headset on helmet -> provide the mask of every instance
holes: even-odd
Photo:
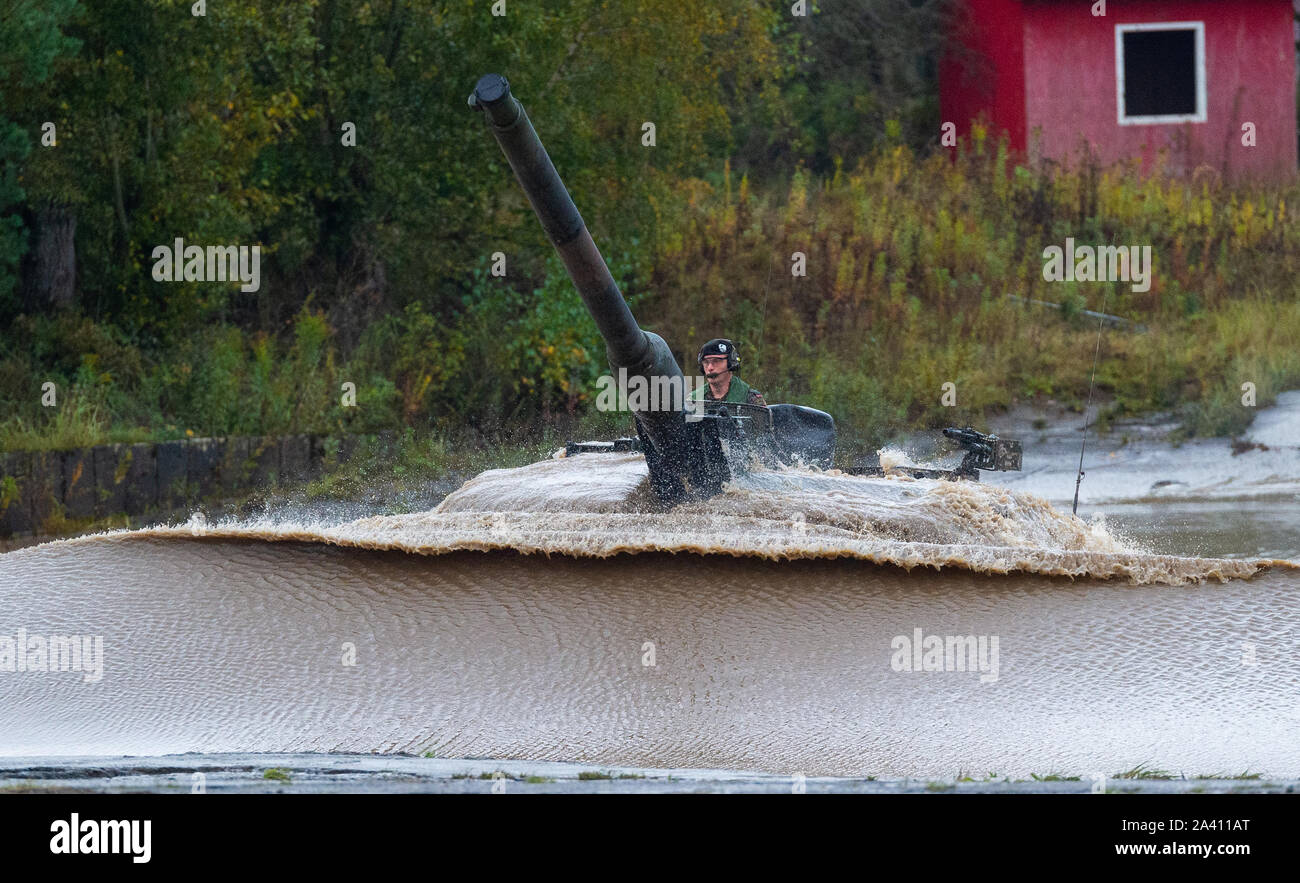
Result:
[[[740,360],[734,343],[728,339],[714,339],[707,342],[700,350],[697,357],[697,363],[703,373],[703,359],[707,356],[725,356],[727,360],[727,371],[734,371],[740,366]]]

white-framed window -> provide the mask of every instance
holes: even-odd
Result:
[[[1147,125],[1206,121],[1206,73],[1204,21],[1159,23],[1119,24],[1115,29],[1118,118],[1119,125]]]

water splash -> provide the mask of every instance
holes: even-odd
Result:
[[[180,527],[158,527],[127,534],[140,537],[189,536],[230,539],[310,541],[363,549],[392,549],[432,556],[466,550],[512,550],[520,553],[605,558],[613,555],[664,552],[787,560],[853,558],[907,568],[956,568],[995,574],[1019,572],[1173,585],[1249,577],[1270,566],[1293,567],[1294,563],[1267,559],[1196,558],[1154,554],[1109,532],[1103,520],[1086,521],[1057,510],[1041,498],[985,483],[912,478],[907,476],[866,477],[804,468],[755,472],[731,482],[719,497],[654,512],[643,456],[634,452],[549,459],[520,468],[491,470],[472,478],[430,512],[366,517],[336,525],[264,521],[209,524],[199,515]]]

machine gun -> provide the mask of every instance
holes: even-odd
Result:
[[[942,429],[943,435],[957,442],[966,451],[960,463],[955,469],[938,469],[908,466],[895,467],[887,470],[879,466],[852,467],[844,471],[857,475],[880,476],[887,474],[902,474],[917,478],[963,479],[980,480],[980,469],[992,471],[1019,471],[1022,467],[1022,447],[1019,441],[1002,439],[995,435],[981,433],[970,427],[950,428]]]

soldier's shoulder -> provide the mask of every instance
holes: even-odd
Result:
[[[750,404],[758,405],[766,407],[767,404],[761,392],[751,387],[749,392],[747,401]]]

